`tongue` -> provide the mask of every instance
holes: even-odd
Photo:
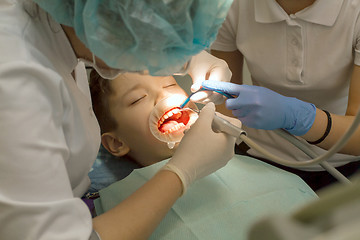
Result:
[[[174,120],[169,120],[171,121],[168,121],[162,124],[159,129],[161,132],[165,132],[169,130],[174,127],[174,126],[178,124],[178,122]]]

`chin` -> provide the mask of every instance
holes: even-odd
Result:
[[[180,143],[176,143],[173,149],[169,149],[166,143],[162,142],[159,142],[159,144],[152,145],[152,149],[151,154],[146,154],[146,156],[139,156],[138,160],[137,162],[141,165],[145,167],[167,159],[171,158],[175,152],[179,144]],[[155,151],[155,152],[153,151],[154,149]]]
[[[172,157],[176,150],[178,146],[178,143],[176,143],[175,147],[172,149],[170,149],[166,146],[168,145],[165,145],[165,149],[164,147],[160,153],[159,151],[158,157],[159,161],[167,159]]]

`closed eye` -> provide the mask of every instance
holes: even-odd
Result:
[[[164,88],[172,87],[178,85],[175,83],[171,84],[170,84],[163,87]]]
[[[145,95],[141,97],[132,102],[130,105],[134,105],[139,102],[147,96]]]

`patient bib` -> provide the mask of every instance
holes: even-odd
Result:
[[[164,239],[169,240],[184,239],[221,240],[247,239],[247,231],[251,225],[262,217],[274,213],[287,213],[300,206],[318,197],[305,182],[297,176],[250,157],[235,155],[233,159],[223,168],[212,174],[193,183],[188,189],[185,195],[178,199],[149,239]],[[143,168],[134,170],[128,177],[100,191],[100,197],[95,202],[96,211],[98,215],[109,210],[134,192],[155,174],[167,161],[162,162]]]

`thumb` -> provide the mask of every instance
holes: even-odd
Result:
[[[201,87],[203,80],[199,80],[197,81],[195,80],[191,87],[191,92],[195,92],[199,90]]]
[[[215,105],[213,102],[209,102],[202,108],[200,113],[199,116],[198,120],[196,121],[194,125],[201,125],[207,127],[211,127],[212,122],[215,114]]]
[[[193,78],[193,84],[191,87],[191,91],[194,92],[200,89],[203,82],[208,80],[222,82],[230,82],[232,75],[232,73],[229,68],[226,65],[222,67],[220,66],[216,66],[209,70],[208,72],[193,70],[192,76]]]
[[[191,92],[195,92],[199,90],[201,88],[202,82],[206,80],[206,71],[205,71],[199,67],[197,69],[193,69],[191,73],[189,73],[193,81],[193,83],[191,87]]]
[[[220,91],[233,95],[239,95],[239,94],[243,87],[242,87],[243,85],[236,84],[232,83],[223,82],[207,80],[209,81],[203,81],[202,86],[207,90],[215,90]]]

